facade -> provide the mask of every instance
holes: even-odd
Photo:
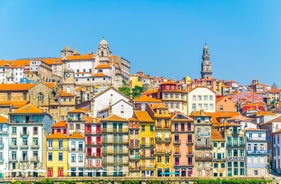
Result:
[[[172,125],[171,129],[172,133],[173,153],[172,152],[173,168],[174,173],[175,171],[175,176],[182,177],[189,177],[193,176],[194,160],[194,138],[195,140],[194,133],[194,124],[193,119],[187,116],[182,113],[177,113],[172,116],[171,122],[172,120]]]
[[[85,154],[85,141],[84,137],[81,132],[73,132],[73,133],[69,135],[68,142],[69,147],[68,148],[68,166],[70,170],[71,176],[84,176]]]
[[[273,138],[272,151],[273,152],[271,156],[272,160],[271,166],[272,170],[279,174],[281,173],[281,163],[280,148],[281,130],[279,129],[278,131],[274,132],[272,136]]]
[[[140,162],[141,176],[144,177],[152,177],[156,176],[155,173],[155,166],[156,168],[155,161],[155,136],[156,134],[154,121],[147,111],[134,110],[134,115],[133,117],[137,119],[139,123],[140,130],[139,134],[140,140]]]
[[[138,119],[134,118],[130,118],[129,121],[129,176],[138,177],[140,177],[140,135],[139,137],[140,129],[140,125]]]
[[[51,126],[53,122],[49,114],[43,113],[43,111],[37,108],[31,104],[25,106],[14,111],[9,114],[9,125],[8,123],[9,131],[9,169],[12,170],[12,176],[17,176],[21,175],[30,176],[37,176],[38,173],[34,171],[42,168],[46,164],[45,155],[45,151],[44,147],[45,143],[45,135],[51,132]],[[27,171],[29,172],[22,172]]]
[[[199,86],[192,89],[192,90],[188,92],[187,97],[187,103],[188,105],[187,110],[187,114],[189,114],[195,111],[203,110],[207,112],[214,112],[216,111],[215,106],[216,108],[216,99],[215,92],[214,92],[208,88],[203,86]]]
[[[222,97],[217,97],[216,100],[216,112],[224,111],[225,112],[235,112],[237,110],[236,107],[236,103],[233,102],[230,98],[225,96],[220,96]]]
[[[8,118],[0,115],[0,168],[1,172],[0,173],[0,177],[2,177],[8,174],[7,172],[9,169],[8,170],[9,156],[9,150],[8,152],[9,146],[9,140]],[[5,172],[6,170],[6,174]]]
[[[211,167],[212,163],[212,145],[211,132],[212,126],[211,117],[211,113],[205,112],[202,109],[201,111],[197,111],[193,112],[190,116],[194,119],[194,125],[195,147],[194,152],[195,158],[195,162],[196,164],[194,168],[194,176],[200,177],[213,176]]]
[[[101,176],[102,164],[101,165],[102,157],[102,136],[101,125],[99,121],[89,116],[86,120],[85,125],[85,136],[86,154],[85,169],[89,170],[88,171],[88,176]]]
[[[47,177],[58,177],[69,176],[68,157],[68,147],[69,149],[68,140],[68,135],[58,132],[60,133],[56,133],[48,135],[46,139],[47,139],[47,149],[46,156],[47,160],[46,164],[47,170]]]
[[[128,122],[127,120],[116,115],[110,115],[109,117],[100,120],[102,125],[102,165],[104,170],[103,172],[103,176],[119,176],[128,175],[128,160],[129,156],[128,147]]]
[[[212,129],[212,141],[213,147],[212,151],[213,171],[213,176],[216,177],[225,177],[227,176],[226,161],[226,146],[225,142],[224,133],[225,132],[214,129]]]
[[[267,150],[267,143],[269,139],[266,136],[266,131],[268,130],[248,128],[250,129],[246,129],[246,153],[247,157],[246,164],[247,171],[246,175],[249,177],[267,177],[268,175],[268,169],[269,165],[268,164],[268,160],[269,150]]]

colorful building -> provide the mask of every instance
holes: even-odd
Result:
[[[212,129],[212,142],[213,146],[212,151],[213,171],[213,176],[216,177],[225,177],[227,176],[226,161],[226,147],[225,143],[224,132],[220,130]]]
[[[47,152],[45,157],[47,158],[46,166],[47,168],[47,177],[59,177],[68,176],[70,175],[70,171],[68,165],[69,161],[68,160],[68,148],[69,150],[68,140],[69,136],[62,133],[54,133],[56,134],[51,134],[47,136]]]
[[[130,118],[129,121],[129,176],[138,177],[140,177],[140,135],[139,137],[140,125],[138,119],[134,118]]]

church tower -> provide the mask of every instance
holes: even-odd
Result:
[[[109,46],[106,40],[103,38],[100,43],[97,51],[96,55],[99,56],[100,60],[100,63],[108,64],[110,61],[109,57],[111,56],[111,52],[109,48]]]
[[[66,68],[64,71],[63,79],[62,84],[62,89],[67,92],[73,94],[74,94],[75,90],[75,82],[74,73],[75,73],[73,69],[69,68]]]
[[[210,61],[209,62],[210,58],[210,55],[208,51],[208,47],[206,43],[203,49],[203,53],[202,58],[203,60],[201,66],[201,78],[212,78],[212,65]]]
[[[73,55],[73,52],[68,45],[62,50],[61,51],[61,58],[66,59],[67,56]]]

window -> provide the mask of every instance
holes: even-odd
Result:
[[[232,150],[228,150],[228,156],[231,157],[232,155]]]
[[[244,156],[244,150],[240,150],[240,156]]]
[[[58,154],[58,161],[63,161],[63,154],[64,153],[60,152]]]
[[[209,104],[209,110],[213,110],[214,109],[214,105],[213,104]]]
[[[78,150],[81,151],[83,151],[83,142],[79,142],[78,146]]]
[[[234,175],[238,175],[238,168],[234,168]]]
[[[208,95],[204,95],[204,101],[207,101],[208,99]]]
[[[198,101],[201,101],[202,100],[202,96],[200,95],[198,95]]]
[[[169,163],[170,157],[169,156],[165,156],[165,164]]]
[[[214,163],[214,168],[218,168],[218,163]]]
[[[22,141],[23,146],[27,146],[28,145],[27,140],[27,138],[23,138]]]
[[[157,157],[157,162],[160,163],[162,162],[162,157],[160,156]]]
[[[198,104],[198,109],[201,110],[202,108],[202,104]]]
[[[222,110],[220,111],[224,110],[224,106],[222,105],[221,104],[219,110]]]
[[[262,134],[260,133],[258,133],[258,137],[261,138],[262,136]]]
[[[142,130],[144,133],[145,129],[145,125],[142,125]]]
[[[209,95],[209,100],[212,101],[213,99],[213,95]]]
[[[221,143],[221,146],[222,148],[225,147],[225,143]]]
[[[221,168],[225,168],[225,163],[221,163]]]
[[[150,132],[154,132],[154,125],[150,125]]]
[[[83,154],[79,154],[78,156],[78,160],[80,163],[83,162]]]
[[[53,161],[53,154],[50,152],[48,152],[48,161]]]
[[[71,162],[76,162],[76,155],[75,154],[71,154]]]
[[[195,101],[196,101],[196,95],[193,95],[192,100]]]
[[[215,146],[213,147],[217,147],[217,143],[215,141],[213,145]]]
[[[240,167],[244,167],[244,162],[240,162]]]
[[[204,104],[204,110],[208,110],[208,104]]]
[[[234,162],[234,167],[238,167],[238,162]]]
[[[240,175],[244,175],[244,168],[241,168],[240,171]]]
[[[59,149],[62,149],[63,147],[63,140],[59,140],[58,142],[59,146]]]
[[[38,135],[38,127],[33,127],[33,135]]]
[[[193,111],[196,110],[196,104],[194,103],[192,103],[192,109]]]
[[[16,127],[12,127],[12,133],[14,136],[17,132],[17,128]]]
[[[232,167],[232,162],[228,162],[228,167]]]
[[[48,140],[48,147],[51,148],[53,147],[53,140]]]

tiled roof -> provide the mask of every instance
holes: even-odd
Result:
[[[7,123],[8,122],[8,118],[4,117],[5,116],[0,115],[0,123]]]
[[[124,118],[122,118],[114,114],[110,115],[110,116],[100,120],[103,121],[117,121],[122,122],[126,122],[128,121]]]
[[[167,109],[166,105],[161,103],[162,104],[152,104],[150,105],[153,110],[156,109]]]
[[[69,138],[72,139],[82,139],[85,137],[79,132],[73,132],[70,136],[69,134]]]
[[[94,55],[92,54],[87,54],[85,55],[73,55],[67,56],[67,59],[65,60],[89,60],[94,59]]]
[[[52,128],[63,127],[67,127],[67,122],[65,121],[60,121],[52,125]]]
[[[244,121],[249,122],[253,120],[254,119],[243,116],[240,114],[237,116],[235,116],[227,119],[227,121],[232,121],[239,122]]]
[[[48,135],[47,138],[48,139],[68,139],[68,135],[63,134],[60,132],[57,133]]]
[[[212,131],[211,138],[212,136],[212,141],[225,141],[225,139],[223,137],[222,132],[220,132],[217,130],[213,129]]]
[[[11,112],[10,114],[43,114],[43,111],[40,109],[39,109],[33,105],[31,104],[27,104],[29,105],[26,105],[18,109]]]
[[[270,111],[260,111],[256,113],[256,116],[275,116],[277,115],[273,113]]]
[[[208,112],[206,112],[202,110],[203,111],[193,111],[189,116],[193,117],[198,116],[204,116],[211,117],[212,115],[212,113]]]
[[[62,63],[61,58],[48,58],[46,59],[42,59],[43,62],[49,65],[55,65],[56,64],[61,65]]]
[[[28,101],[0,101],[0,106],[13,106],[13,108],[17,109],[28,104],[30,102]]]
[[[173,80],[168,80],[160,84],[161,85],[174,84],[172,85],[178,84]]]
[[[0,84],[0,92],[3,91],[27,91],[36,85],[34,84]]]
[[[161,103],[162,101],[158,99],[152,98],[148,96],[144,95],[140,96],[139,98],[135,98],[134,101],[137,102],[148,102]]]
[[[63,97],[73,97],[74,95],[70,93],[63,91],[62,89],[59,93],[60,96]]]
[[[45,83],[43,84],[52,89],[53,88],[56,86],[56,83],[50,83],[52,82],[48,83]]]
[[[266,129],[262,129],[252,128],[246,128],[246,131],[268,131]]]
[[[99,73],[92,74],[92,77],[110,77],[108,76],[103,73],[99,72]]]
[[[138,121],[138,119],[134,118],[130,118],[127,120],[132,121]]]
[[[147,111],[145,111],[135,110],[134,113],[135,117],[141,122],[154,122],[154,121],[150,116]]]
[[[96,66],[95,69],[102,69],[107,68],[111,68],[111,64],[100,64]]]

